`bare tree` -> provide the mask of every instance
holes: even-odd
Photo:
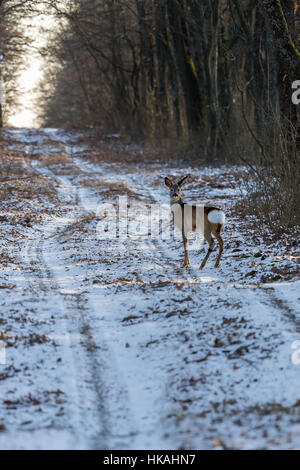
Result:
[[[274,40],[274,44],[277,61],[277,81],[281,113],[282,117],[292,125],[293,129],[291,132],[296,131],[299,135],[299,126],[297,108],[291,101],[292,83],[300,77],[300,51],[297,46],[295,35],[295,14],[297,11],[297,2],[292,1],[282,2],[279,0],[261,0],[262,5],[267,14]]]

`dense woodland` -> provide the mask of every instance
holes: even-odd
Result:
[[[30,47],[17,25],[21,14],[32,15],[32,21],[38,21],[41,5],[55,19],[57,26],[49,35],[48,45],[40,51],[48,63],[39,103],[39,113],[45,126],[84,128],[90,126],[121,132],[135,141],[181,144],[205,161],[243,162],[251,168],[256,179],[254,206],[262,207],[268,219],[268,211],[274,210],[281,226],[293,225],[299,216],[299,107],[292,102],[292,83],[300,78],[300,13],[299,2],[291,0],[74,0],[67,2],[48,0],[26,0],[17,2],[0,0],[1,16],[1,33],[0,48],[6,49],[7,58],[6,75],[9,85],[7,106],[12,105],[18,94],[12,85],[26,48]]]
[[[64,15],[66,19],[58,41],[53,41],[51,56],[60,67],[56,71],[55,86],[46,103],[44,115],[48,124],[73,125],[105,125],[132,134],[137,137],[154,138],[196,137],[204,151],[213,156],[224,153],[224,148],[244,136],[248,121],[254,133],[265,132],[264,123],[269,117],[282,119],[282,125],[291,125],[290,132],[296,131],[297,109],[291,101],[292,82],[300,77],[300,55],[296,36],[298,11],[295,1],[245,0],[241,2],[236,0],[109,0],[105,1],[93,0],[84,1],[77,0]]]

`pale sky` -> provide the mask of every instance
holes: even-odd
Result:
[[[17,87],[20,93],[20,97],[17,109],[12,110],[8,117],[8,125],[14,127],[39,127],[39,123],[37,113],[36,104],[38,100],[38,96],[35,89],[43,78],[43,70],[47,66],[46,59],[33,50],[28,52],[24,59],[24,70],[21,74],[17,82]],[[25,18],[20,22],[26,29],[27,35],[30,39],[33,48],[38,49],[47,45],[48,37],[47,30],[52,31],[55,24],[53,17],[41,13],[36,19],[34,23]]]

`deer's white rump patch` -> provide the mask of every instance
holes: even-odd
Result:
[[[209,222],[213,223],[217,223],[224,224],[225,222],[225,215],[223,211],[219,210],[211,210],[213,211],[209,212],[208,217]]]

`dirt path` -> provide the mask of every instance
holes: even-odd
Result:
[[[24,307],[35,298],[35,313],[53,319],[48,335],[55,343],[55,366],[49,359],[49,352],[44,355],[44,370],[39,379],[32,387],[36,393],[56,380],[64,398],[61,414],[56,418],[54,405],[46,414],[47,404],[40,398],[41,415],[45,415],[43,423],[33,421],[28,431],[20,431],[21,423],[10,408],[11,422],[7,427],[8,431],[0,434],[0,447],[10,432],[13,447],[27,447],[45,448],[61,439],[61,446],[69,448],[294,448],[299,445],[300,429],[298,425],[300,408],[299,383],[299,367],[291,362],[292,342],[298,339],[299,327],[295,297],[300,281],[264,285],[247,281],[248,260],[235,261],[234,243],[228,243],[220,270],[212,269],[212,259],[203,272],[198,269],[204,252],[192,251],[192,267],[186,271],[181,268],[182,248],[180,241],[133,237],[98,240],[96,229],[100,222],[99,205],[106,201],[115,202],[115,195],[129,195],[128,202],[133,211],[128,223],[135,224],[138,216],[143,222],[143,204],[168,203],[168,193],[161,184],[161,172],[179,173],[177,168],[162,168],[158,165],[134,167],[107,164],[93,165],[83,158],[74,136],[60,133],[49,134],[39,131],[34,144],[40,147],[32,163],[32,169],[55,183],[61,203],[60,214],[33,228],[20,255],[20,263],[26,267]],[[71,159],[58,165],[42,165],[38,154],[56,146]],[[242,236],[229,221],[225,238],[231,242],[240,241]],[[34,444],[28,434],[29,430],[35,436]],[[7,390],[12,387],[8,379],[5,383]],[[29,354],[25,362],[35,360]],[[41,439],[35,438],[42,428]],[[22,373],[18,378],[21,387]]]

